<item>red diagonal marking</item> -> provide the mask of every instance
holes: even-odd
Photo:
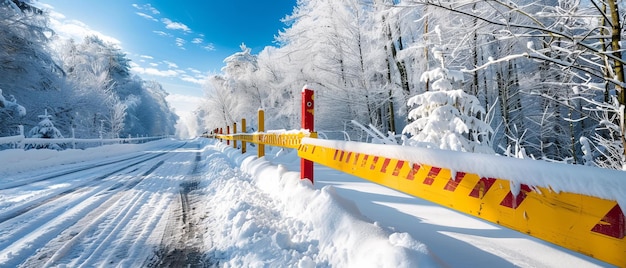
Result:
[[[469,196],[477,198],[482,198],[489,190],[495,182],[497,180],[494,178],[481,178],[477,183],[472,191],[469,195]]]
[[[406,178],[408,180],[414,180],[414,177],[418,172],[421,167],[419,164],[415,163],[413,163],[412,166],[412,168],[408,174]]]
[[[439,173],[441,169],[442,168],[435,167],[431,167],[431,168],[423,183],[428,185],[432,185],[434,181],[434,179]]]
[[[458,186],[458,184],[462,181],[466,174],[467,173],[461,172],[457,172],[454,180],[451,178],[448,182],[444,188],[444,190],[446,190],[454,192]]]
[[[398,176],[400,171],[402,168],[404,164],[404,161],[399,160],[392,174],[394,176]]]
[[[374,170],[375,169],[375,165],[376,165],[379,158],[378,156],[375,156],[373,160],[373,162],[370,167],[370,170]]]
[[[383,161],[383,165],[380,171],[380,172],[385,173],[387,172],[387,168],[390,162],[390,159],[389,158],[385,158],[384,163]]]
[[[339,159],[340,162],[343,160],[344,154],[346,152],[342,151],[341,152]]]
[[[616,238],[621,239],[626,236],[626,229],[625,216],[618,203],[602,218],[602,220],[591,229],[591,231],[599,233]]]
[[[364,155],[364,157],[361,163],[361,168],[364,168],[369,157],[369,155]]]
[[[337,158],[337,157],[339,150],[335,150],[335,153],[333,159],[334,160],[338,159]]]
[[[530,187],[528,185],[522,184],[521,183],[520,189],[520,193],[514,198],[513,194],[510,191],[505,197],[499,205],[515,209],[523,202],[526,197],[528,192],[532,191]]]
[[[344,162],[349,163],[349,161],[352,155],[352,152],[349,152],[346,158],[346,161]]]
[[[360,155],[360,153],[357,153],[355,156],[353,165],[356,166]]]

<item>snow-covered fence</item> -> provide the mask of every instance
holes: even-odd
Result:
[[[0,148],[22,148],[37,147],[37,145],[52,145],[50,144],[64,145],[65,148],[82,149],[90,147],[96,147],[104,145],[113,144],[136,143],[143,143],[169,137],[169,136],[139,137],[135,137],[108,139],[99,139],[101,138],[93,139],[71,138],[52,139],[40,138],[26,138],[23,131],[23,127],[20,125],[20,133],[19,135],[4,137],[0,137]]]

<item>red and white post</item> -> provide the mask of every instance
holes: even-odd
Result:
[[[309,86],[305,86],[302,90],[302,129],[308,130],[310,132],[314,132],[314,91],[307,88]],[[314,183],[314,177],[313,162],[309,160],[301,158],[301,179],[307,179]]]

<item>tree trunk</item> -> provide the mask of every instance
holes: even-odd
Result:
[[[616,84],[616,91],[618,95],[618,101],[620,105],[620,109],[626,105],[626,93],[622,85],[625,81],[624,68],[621,60],[622,58],[620,45],[621,37],[621,24],[618,5],[617,6],[616,0],[607,0],[611,14],[611,44],[613,56],[615,57],[614,62],[614,70],[616,78],[620,84]],[[626,117],[620,119],[622,144],[624,149],[624,153],[626,156],[626,121],[625,123]]]

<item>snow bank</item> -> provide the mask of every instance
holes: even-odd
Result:
[[[286,267],[427,267],[436,266],[425,245],[415,240],[408,233],[396,233],[371,222],[362,215],[352,201],[340,197],[331,185],[318,190],[313,187],[308,180],[300,181],[298,172],[289,172],[282,166],[272,165],[263,158],[259,159],[248,154],[235,159],[249,178],[247,182],[240,182],[221,183],[222,191],[213,191],[209,194],[229,193],[220,199],[221,205],[215,209],[229,209],[228,213],[219,213],[227,216],[212,220],[231,225],[224,229],[232,233],[231,240],[231,250],[221,251],[228,256],[226,266],[260,266],[262,260],[264,266],[271,265],[266,257],[262,258],[258,255],[278,253],[281,259],[274,259],[274,264]],[[253,202],[233,201],[233,195],[253,200],[264,196],[269,204],[276,209],[271,210],[254,207]],[[218,142],[219,150],[234,156],[241,153]],[[253,189],[259,189],[263,192],[259,193]],[[255,185],[251,187],[246,184]]]
[[[617,201],[622,208],[626,207],[626,172],[578,165],[573,165],[558,163],[552,163],[536,160],[511,158],[502,156],[468,153],[452,151],[392,145],[384,145],[305,138],[301,143],[327,147],[359,153],[370,154],[390,158],[407,160],[411,162],[423,164],[476,174],[482,177],[500,178],[511,181],[513,185],[520,184],[550,188],[557,192],[564,192],[577,193]]]

